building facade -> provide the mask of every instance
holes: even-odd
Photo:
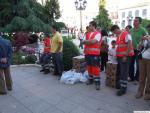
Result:
[[[110,3],[106,4],[108,5],[107,7],[109,8],[107,8],[109,12],[110,18],[112,20],[113,24],[118,24],[122,29],[126,27],[127,25],[131,25],[131,26],[133,25],[133,21],[135,17],[140,17],[144,19],[149,19],[150,21],[150,0],[125,0],[127,1],[121,0],[112,0],[113,2],[114,3]],[[117,15],[114,19],[114,14],[118,14],[118,17]],[[106,0],[109,1],[111,0]]]
[[[130,25],[132,26],[133,25],[133,21],[135,17],[141,17],[143,19],[149,19],[150,21],[150,0],[142,0],[138,2],[139,1],[137,0],[137,2],[136,2],[133,4],[128,4],[128,6],[120,7],[118,14],[119,14],[119,25],[121,28],[125,28],[125,26]]]

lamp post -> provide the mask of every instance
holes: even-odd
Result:
[[[80,12],[80,30],[82,33],[82,11],[85,10],[87,3],[87,1],[85,0],[76,0],[75,3],[76,10],[79,10]]]

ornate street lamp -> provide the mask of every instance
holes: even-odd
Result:
[[[76,10],[79,10],[80,12],[80,30],[82,33],[82,11],[85,10],[87,3],[87,1],[85,0],[76,0],[75,3]]]

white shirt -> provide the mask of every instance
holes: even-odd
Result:
[[[80,40],[84,39],[84,34],[82,33],[79,34],[79,38]]]
[[[130,34],[127,34],[126,38],[125,39],[126,44],[128,41],[132,41],[132,38]]]
[[[142,55],[143,58],[148,59],[150,60],[150,48],[148,48]]]
[[[110,53],[108,55],[108,59],[111,63],[116,64],[117,64],[116,49],[117,48],[111,48],[108,53]]]

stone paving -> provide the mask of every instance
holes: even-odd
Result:
[[[59,82],[57,77],[50,74],[46,75],[43,75],[43,74],[39,72],[40,68],[32,66],[24,67],[19,66],[19,67],[12,68],[12,74],[14,85],[13,91],[7,93],[9,94],[2,96],[0,96],[0,113],[133,113],[134,110],[138,111],[149,110],[150,112],[150,101],[145,101],[142,99],[135,99],[134,96],[137,89],[137,85],[135,85],[132,83],[128,84],[128,90],[126,95],[121,97],[117,97],[115,94],[116,90],[112,88],[106,87],[104,83],[105,74],[103,72],[102,75],[102,82],[101,89],[100,91],[96,91],[93,86],[88,86],[82,83],[80,83],[73,85],[66,85]]]

